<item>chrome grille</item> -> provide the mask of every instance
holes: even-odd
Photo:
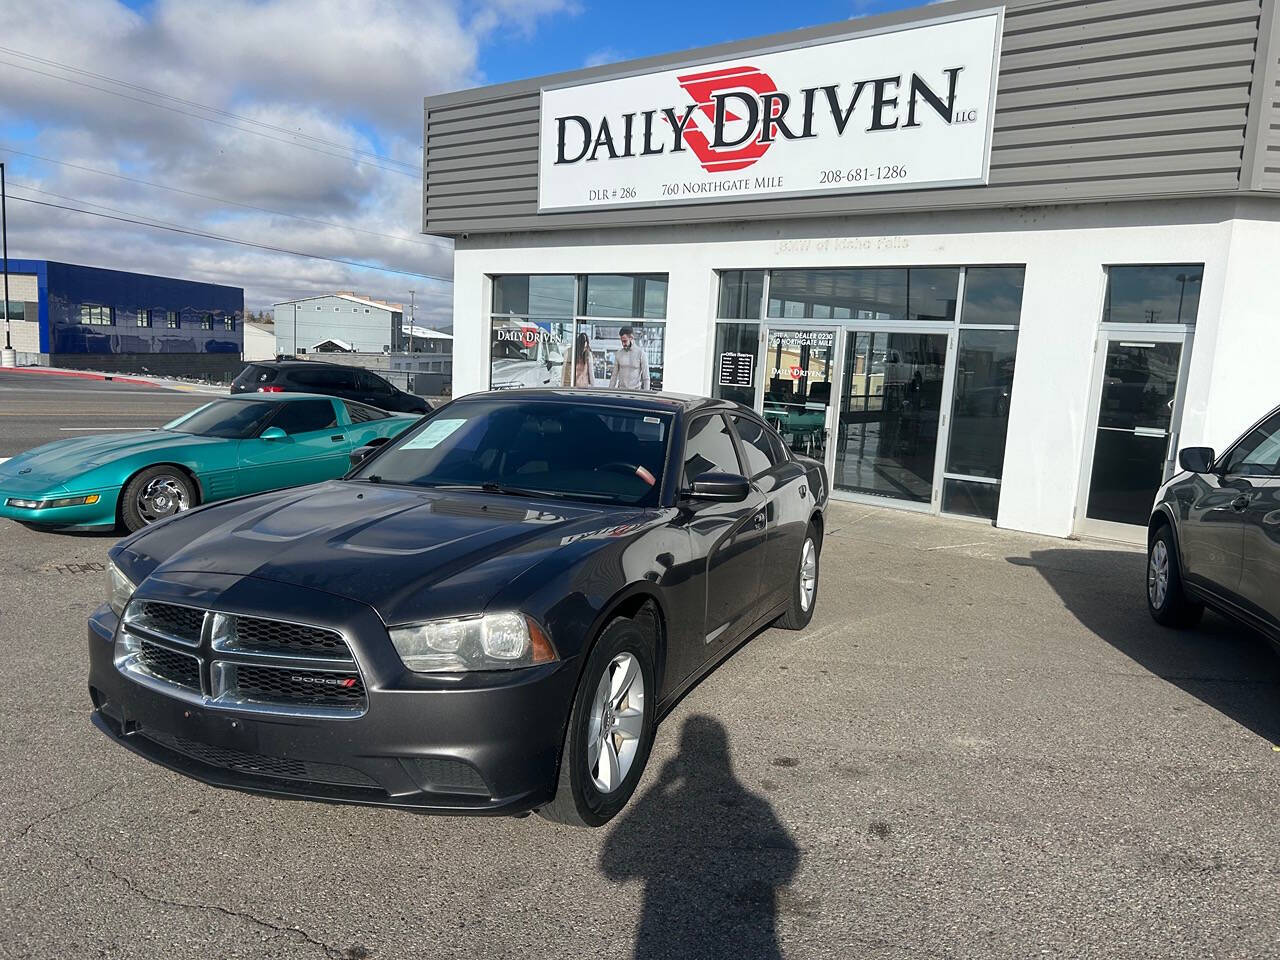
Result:
[[[295,623],[243,616],[220,615],[215,616],[214,647],[221,650],[241,650],[253,652],[296,654],[316,658],[351,660],[350,653],[344,638],[335,631]]]
[[[179,652],[149,641],[144,640],[139,644],[140,650],[137,661],[139,665],[157,679],[196,691],[200,691],[200,662],[198,658],[189,654]]]
[[[343,634],[332,629],[267,618],[236,615],[146,599],[132,601],[126,610],[118,636],[115,658],[118,670],[171,695],[210,706],[260,712],[337,718],[361,716],[367,709],[367,692],[360,672]]]

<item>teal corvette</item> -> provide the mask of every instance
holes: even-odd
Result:
[[[41,446],[0,464],[0,516],[26,524],[57,529],[109,529],[120,526],[132,531],[201,503],[337,478],[348,471],[350,452],[369,443],[392,438],[418,421],[419,417],[393,414],[353,401],[297,392],[222,398],[210,402],[156,430],[67,439]]]

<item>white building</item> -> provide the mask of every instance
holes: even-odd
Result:
[[[651,388],[734,398],[763,412],[795,449],[826,461],[837,498],[983,518],[999,526],[1054,535],[1140,537],[1157,485],[1174,470],[1177,448],[1202,443],[1219,449],[1280,400],[1280,308],[1270,279],[1280,254],[1280,32],[1275,0],[1182,7],[1124,0],[1072,5],[1012,0],[1003,8],[960,0],[948,4],[428,99],[424,231],[455,238],[454,392],[611,378],[625,327],[647,356]]]
[[[266,360],[276,357],[276,341],[274,324],[245,321],[244,326],[244,341],[242,357],[244,361]]]
[[[350,344],[355,352],[376,353],[401,350],[401,328],[403,321],[402,306],[364,298],[351,293],[339,293],[282,302],[274,305],[276,340],[276,354],[295,355],[299,346],[304,353],[313,344],[334,340]]]

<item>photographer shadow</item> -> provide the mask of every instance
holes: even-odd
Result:
[[[599,866],[608,878],[619,883],[639,878],[644,884],[643,908],[636,932],[636,960],[682,957],[766,960],[781,957],[776,931],[778,890],[792,880],[800,859],[799,850],[765,799],[747,790],[733,774],[727,733],[722,724],[708,716],[692,716],[685,721],[678,754],[666,762],[656,783],[631,805],[603,844]]]

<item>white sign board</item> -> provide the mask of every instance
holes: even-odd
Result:
[[[997,9],[896,29],[680,68],[542,91],[540,122],[539,211],[578,210],[666,203],[703,203],[726,200],[986,184],[1003,13]]]

